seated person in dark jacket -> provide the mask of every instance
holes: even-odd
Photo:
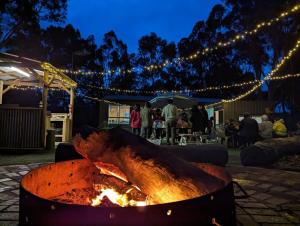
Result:
[[[232,147],[237,147],[238,145],[238,139],[237,135],[238,133],[238,122],[237,122],[233,119],[229,119],[225,124],[225,136],[229,137],[228,142],[229,143],[230,143]]]
[[[239,145],[241,145],[243,146],[250,143],[253,143],[258,139],[259,135],[259,127],[257,121],[251,118],[249,113],[245,113],[244,116],[244,118],[240,123],[238,135],[239,139]]]

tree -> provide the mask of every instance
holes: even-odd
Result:
[[[171,62],[176,56],[177,52],[176,46],[173,42],[169,43],[165,40],[159,37],[155,33],[151,33],[148,35],[146,35],[140,38],[139,43],[138,52],[136,56],[135,63],[135,67],[143,69],[139,75],[139,80],[137,86],[140,88],[148,90],[159,89],[168,89],[168,90],[176,88],[178,83],[174,77],[174,73],[176,73],[176,67],[168,65],[162,70],[150,66],[153,65],[161,65],[167,61]]]
[[[269,28],[262,31],[253,38],[250,38],[239,47],[239,51],[243,56],[239,56],[240,59],[248,59],[247,63],[253,67],[255,74],[255,78],[260,79],[265,73],[267,68],[274,68],[287,53],[290,48],[292,48],[298,37],[300,25],[298,21],[300,20],[299,13],[296,13],[273,25]],[[290,9],[300,2],[293,0],[286,1],[284,0],[261,1],[257,0],[252,1],[232,0],[227,0],[225,3],[229,10],[226,20],[229,27],[238,31],[241,31],[245,29],[252,29],[254,24],[258,23],[264,20],[272,18],[279,15],[280,12]],[[284,81],[268,82],[268,94],[270,100],[274,100],[280,102],[284,105],[288,105],[292,110],[294,112],[300,108],[300,103],[295,94],[295,87],[299,87],[299,83],[298,79],[293,81]],[[298,73],[296,69],[299,64],[296,57],[292,59],[291,58],[289,66],[281,69],[277,74]]]
[[[0,4],[0,49],[7,48],[7,46],[13,37],[18,33],[25,34],[30,31],[29,27],[38,25],[43,22],[63,22],[66,16],[67,0],[37,0],[33,1],[29,0],[24,0],[20,1],[16,0],[2,0]]]
[[[97,59],[97,63],[102,67],[105,72],[103,80],[104,80],[104,85],[106,88],[113,87],[118,88],[131,89],[134,82],[134,78],[133,78],[131,73],[125,74],[125,76],[123,72],[128,70],[131,68],[130,57],[128,54],[127,47],[117,36],[114,31],[110,31],[104,35],[103,42],[101,46],[97,50],[96,55]]]

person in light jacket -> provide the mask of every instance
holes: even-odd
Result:
[[[166,134],[167,144],[170,144],[169,139],[171,134],[171,144],[175,144],[176,127],[177,113],[177,107],[173,104],[173,100],[169,98],[168,103],[162,110],[162,115],[165,119],[166,123]]]
[[[259,125],[259,134],[262,139],[268,139],[272,138],[273,127],[273,123],[271,121],[270,122],[268,117],[267,115],[263,115],[262,117],[262,121]]]
[[[152,122],[151,105],[149,102],[146,102],[144,107],[142,109],[140,113],[141,120],[142,136],[147,139],[149,139],[151,134]]]

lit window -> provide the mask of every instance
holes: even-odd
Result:
[[[130,106],[126,106],[124,105],[120,106],[116,105],[109,105],[108,120],[108,124],[119,124],[124,125],[129,124],[130,118]]]

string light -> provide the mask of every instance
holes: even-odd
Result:
[[[146,94],[165,93],[194,93],[198,93],[210,91],[215,91],[239,87],[243,87],[255,84],[259,85],[262,81],[260,80],[253,80],[251,81],[244,82],[240,83],[237,83],[230,85],[215,86],[197,89],[193,89],[175,90],[155,90],[151,91],[143,90],[123,89],[117,88],[110,88],[100,87],[92,85],[83,85],[79,84],[80,86],[93,88],[101,90],[106,91],[121,93],[127,93],[131,94],[142,93]],[[291,78],[300,77],[300,73],[296,74],[289,74],[282,76],[280,76],[265,78],[265,80],[283,80]]]
[[[63,74],[60,70],[60,69],[55,68],[54,66],[49,63],[45,62],[43,62],[42,64],[41,62],[41,67],[45,70],[49,72],[55,76],[55,79],[60,81],[65,84],[69,87],[74,88],[77,86],[77,83],[67,76]]]
[[[277,17],[262,22],[255,25],[254,29],[240,33],[236,35],[231,39],[224,42],[220,42],[216,45],[212,47],[208,47],[201,51],[197,51],[194,53],[186,57],[177,57],[171,61],[167,60],[160,64],[152,64],[148,66],[140,67],[142,69],[149,71],[151,71],[164,68],[168,65],[172,65],[176,63],[193,60],[197,58],[208,54],[221,48],[229,46],[238,42],[239,41],[243,40],[247,37],[254,35],[264,28],[269,27],[282,20],[290,15],[295,13],[300,10],[300,3],[289,10],[283,12]],[[106,74],[113,74],[118,73],[121,75],[125,75],[125,74],[134,72],[136,68],[134,67],[130,69],[116,70],[111,70],[99,72],[100,71],[85,71],[80,69],[78,70],[63,69],[59,69],[59,72],[70,74],[79,75],[100,75],[102,76]]]
[[[93,100],[98,102],[102,102],[108,104],[119,105],[121,106],[125,104],[122,104],[115,102],[104,99],[97,98],[84,95],[80,95],[83,97],[87,99]]]
[[[19,85],[21,86],[13,86],[9,89],[19,90],[21,91],[36,90],[40,90],[44,88],[41,86],[25,86]],[[54,91],[64,91],[64,90],[57,88],[48,88],[49,90]]]
[[[268,78],[264,79],[267,80],[272,80],[270,81],[277,80],[283,80],[291,78],[295,78],[300,77],[300,73],[296,74],[289,74],[282,76],[275,76]]]
[[[139,93],[149,94],[162,93],[187,93],[191,92],[194,93],[198,93],[210,91],[215,91],[224,89],[228,89],[238,87],[242,87],[258,83],[261,81],[259,80],[251,80],[253,81],[249,81],[240,83],[236,83],[231,85],[215,86],[198,89],[194,89],[174,90],[155,90],[151,91],[143,90],[139,90],[114,88],[110,88],[100,87],[92,85],[83,85],[79,84],[80,86],[93,88],[105,91],[115,92],[122,93],[134,94]]]
[[[261,82],[248,91],[234,98],[225,100],[222,100],[223,103],[229,103],[234,102],[243,98],[249,95],[255,91],[259,88],[268,80],[272,80],[273,77],[275,73],[279,71],[282,66],[290,59],[299,48],[300,44],[300,39],[298,39],[294,48],[290,50],[289,51],[288,53],[276,66]],[[280,80],[280,78],[282,77],[278,76],[273,80]],[[285,75],[289,77],[291,75]]]
[[[211,90],[217,90],[226,89],[234,87],[242,87],[253,84],[259,83],[263,82],[260,80],[255,80],[251,81],[229,85],[220,86],[203,88],[201,89],[192,89],[178,90],[174,90],[171,92],[177,93],[198,92],[203,92]],[[106,88],[89,85],[80,85],[83,86],[105,90],[120,92],[128,92],[135,93],[140,92],[142,93],[147,92],[148,94],[152,94],[162,92],[168,93],[171,91],[163,90],[149,91],[137,90],[133,90],[113,89],[115,88],[108,89]],[[264,79],[267,81],[271,81],[284,80],[292,78],[296,78],[300,77],[300,73],[296,73],[298,74],[288,74],[281,76],[275,76],[267,78]],[[28,90],[32,90],[43,89],[43,87],[41,86],[31,86],[15,85],[10,88],[12,89],[25,91]],[[57,91],[63,91],[62,89],[56,88],[49,88],[50,90]],[[211,104],[214,105],[216,104]]]

